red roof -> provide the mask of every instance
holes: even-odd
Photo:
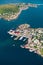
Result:
[[[16,32],[15,30],[15,33],[19,34],[21,32]]]

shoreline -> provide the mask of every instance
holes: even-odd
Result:
[[[14,14],[13,11],[10,14],[9,13],[3,13],[3,15],[2,14],[0,14],[0,19],[3,18],[4,20],[11,21],[11,20],[14,20],[17,19],[19,15],[20,15],[23,10],[26,10],[31,7],[31,8],[34,7],[34,8],[37,8],[39,6],[43,5],[43,4],[32,4],[32,3],[27,3],[27,4],[26,3],[5,4],[4,6],[9,5],[8,7],[11,5],[12,6],[13,5],[14,8],[14,5],[16,6],[19,6],[19,8],[18,9],[20,10],[18,12],[15,12]],[[3,6],[2,4],[1,6]],[[10,12],[10,11],[9,11]],[[12,13],[13,13],[13,14]]]
[[[17,19],[19,15],[20,15],[23,10],[27,10],[29,7],[33,7],[37,8],[39,6],[37,4],[27,3],[29,4],[23,3],[19,4],[16,4],[14,5],[19,6],[19,12],[18,12],[14,14],[8,14],[12,16],[8,16],[8,15],[3,13],[5,15],[1,15],[0,13],[0,18],[2,18],[9,21],[15,19]],[[5,16],[7,15],[7,17]],[[9,10],[9,12],[10,12],[10,11]]]
[[[28,50],[31,52],[33,52],[37,54],[38,54],[43,57],[43,54],[42,56],[40,51],[33,48],[30,48],[28,44],[28,43],[25,45],[20,45],[20,47]]]
[[[10,16],[9,20],[7,17],[7,19],[4,19],[10,21],[10,20],[17,19],[20,14],[22,11],[21,9],[18,13],[15,13],[15,15]]]
[[[8,20],[9,21],[15,19],[17,19],[19,15],[20,15],[23,10],[27,10],[29,7],[25,8],[24,9],[22,8],[21,7],[18,13],[15,13],[15,15],[11,15],[10,17],[4,18],[3,16],[1,17],[0,15],[0,19],[3,18],[4,20]]]
[[[25,42],[25,44],[24,45],[20,45],[21,48],[23,48],[27,49],[31,52],[33,52],[37,54],[38,54],[43,57],[43,28],[38,28],[34,29],[36,28],[31,28],[30,25],[27,24],[23,24],[19,26],[18,27],[16,30],[12,30],[8,31],[8,35],[9,33],[12,37],[15,36],[17,37],[13,40],[19,40]]]

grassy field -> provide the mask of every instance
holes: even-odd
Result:
[[[0,5],[0,14],[7,13],[7,14],[16,13],[19,11],[19,7],[17,5],[13,4],[7,4],[3,5]]]

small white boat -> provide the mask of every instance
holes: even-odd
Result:
[[[20,45],[21,48],[24,48],[24,46]]]
[[[22,40],[23,38],[24,37],[20,37],[19,40]]]
[[[13,36],[10,37],[13,38]]]
[[[18,37],[17,37],[15,38],[14,39],[14,40],[18,40]]]
[[[27,39],[22,40],[25,41]]]
[[[33,50],[31,49],[28,50],[31,52],[33,52]]]

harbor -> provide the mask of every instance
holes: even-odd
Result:
[[[10,37],[14,39],[12,40],[20,41],[26,44],[22,45],[19,46],[22,48],[29,49],[30,53],[31,52],[35,51],[33,52],[36,53],[42,56],[43,56],[42,51],[41,51],[43,48],[43,28],[36,28],[36,29],[29,27],[31,26],[27,24],[23,24],[19,26],[18,27],[16,30],[12,30],[8,31],[8,35],[9,34],[12,36]],[[15,35],[15,39],[14,37]]]
[[[30,3],[32,5],[32,4],[36,4],[37,5],[38,4],[38,7],[37,6],[36,7],[33,7],[32,6],[29,8],[27,7],[25,9],[23,9],[23,11],[21,13],[17,18],[15,18],[16,16],[15,14],[13,18],[13,13],[12,14],[10,13],[8,14],[8,17],[9,19],[7,19],[5,20],[4,18],[0,17],[0,65],[32,65],[33,64],[33,65],[43,65],[43,56],[42,56],[43,55],[43,5],[42,4],[43,4],[43,0],[0,0],[0,5],[12,4],[12,5],[17,3],[20,3],[21,4],[21,3],[26,3],[27,4],[27,3]],[[15,32],[15,35],[11,34],[7,32],[10,32],[10,30],[11,30]],[[26,24],[27,23],[30,27],[26,28],[25,25],[24,25],[24,27],[23,27],[23,24]],[[26,38],[27,39],[28,38],[28,40],[26,42],[24,42]],[[5,14],[7,15],[6,13],[3,13],[3,16]],[[9,14],[12,15],[12,16],[9,16]],[[11,11],[13,11],[12,8]],[[5,12],[7,11],[5,10]],[[22,26],[22,28],[20,28]],[[23,29],[25,27],[25,29]],[[36,30],[38,31],[36,32]],[[1,11],[4,12],[4,11]],[[40,53],[39,53],[40,50]],[[5,7],[3,9],[5,8]],[[26,31],[28,31],[26,32]],[[16,33],[16,32],[18,32]],[[24,33],[26,33],[24,34]],[[27,34],[25,35],[25,34]],[[23,36],[25,36],[23,37]],[[31,37],[29,38],[29,37]],[[41,6],[40,6],[41,5]],[[0,9],[1,9],[1,8]],[[17,10],[18,11],[18,10]],[[6,17],[6,16],[5,17]],[[25,31],[24,30],[25,30]],[[18,39],[17,38],[18,38]],[[30,42],[31,41],[31,42]],[[41,53],[41,54],[40,53]]]

